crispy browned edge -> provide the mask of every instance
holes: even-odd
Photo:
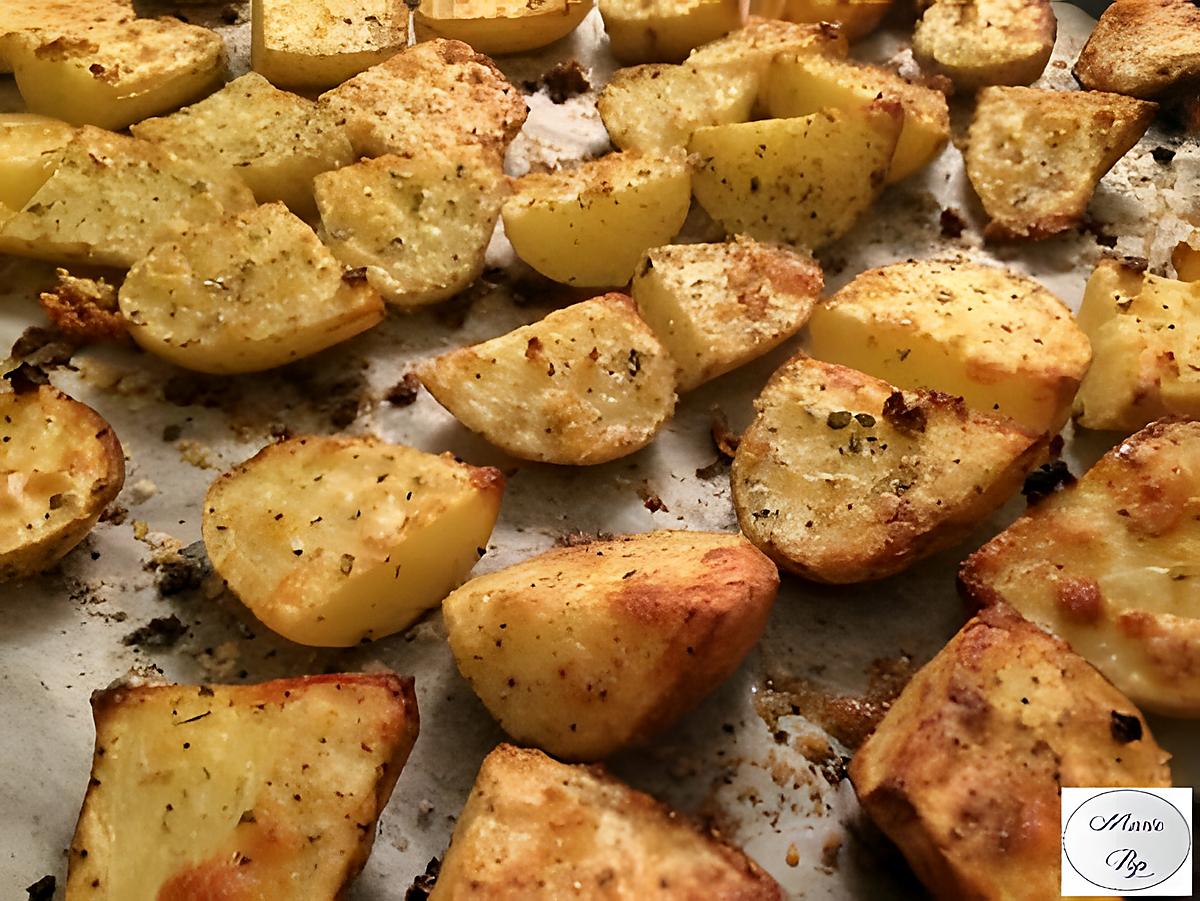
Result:
[[[1075,62],[1072,71],[1080,85],[1088,89],[1120,93],[1143,99],[1191,95],[1200,89],[1200,7],[1188,0],[1116,0],[1102,14]],[[1174,36],[1190,33],[1194,40],[1194,62],[1189,75],[1187,66],[1154,64],[1154,44],[1159,35]],[[1112,62],[1141,59],[1146,71],[1133,71],[1137,64],[1120,71]]]

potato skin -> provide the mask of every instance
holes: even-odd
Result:
[[[578,898],[618,901],[784,901],[780,886],[744,853],[696,827],[674,811],[611,777],[603,768],[563,765],[538,752],[501,744],[485,759],[459,820],[429,901],[528,901],[532,898]]]
[[[1195,92],[1200,83],[1200,8],[1187,0],[1116,0],[1104,10],[1075,63],[1072,73],[1085,89],[1112,92],[1145,99],[1184,95]]]
[[[442,605],[450,644],[461,672],[506,731],[518,742],[536,745],[563,759],[594,760],[646,741],[675,722],[734,671],[762,634],[780,581],[775,565],[739,534],[659,531],[549,551],[503,570],[474,579],[451,594]]]
[[[1043,73],[1051,55],[1057,34],[1057,21],[1049,0],[939,0],[928,7],[916,26],[913,38],[913,54],[922,65],[944,73],[962,90],[974,90],[991,85],[1028,85]]]
[[[905,688],[878,728],[852,759],[849,772],[860,801],[875,822],[901,848],[915,872],[936,898],[948,901],[1041,901],[1059,896],[1060,841],[1060,786],[1170,786],[1169,755],[1158,746],[1138,710],[1081,658],[1006,606],[996,606],[973,618]]]

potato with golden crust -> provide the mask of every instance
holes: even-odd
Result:
[[[814,311],[810,324],[810,353],[817,358],[854,368],[904,389],[928,388],[963,397],[972,409],[1011,417],[1033,432],[1056,434],[1067,421],[1075,393],[1089,366],[1091,351],[1088,339],[1063,302],[1032,279],[1004,269],[963,261],[911,260],[863,272]]]
[[[131,0],[6,0],[0,7],[0,73],[11,73],[11,55],[18,42],[37,34],[59,35],[96,24],[129,21],[137,17]]]
[[[1020,488],[1026,474],[1043,460],[1048,436],[1028,432],[1009,420],[969,411],[961,398],[927,391],[904,392],[858,371],[799,355],[776,372],[755,402],[756,419],[743,435],[731,470],[732,496],[741,529],[751,541],[784,568],[815,581],[838,584],[877,579],[900,572],[918,560],[959,541]]]
[[[569,35],[582,21],[594,6],[594,0],[420,0],[413,12],[413,23],[416,40],[423,41],[441,37],[465,42],[480,52],[491,55],[522,53],[542,48]]]
[[[473,579],[446,598],[443,608],[449,642],[459,669],[502,728],[518,742],[539,747],[564,760],[596,760],[647,741],[668,728],[734,672],[762,634],[780,581],[776,566],[739,534],[657,531],[552,550],[496,572]]]
[[[680,62],[695,48],[719,38],[744,25],[744,17],[739,0],[597,0],[613,56],[623,65],[660,62]]]
[[[1064,231],[1082,220],[1098,181],[1139,141],[1154,117],[1158,105],[1114,94],[1082,91],[1056,91],[1017,87],[992,87],[980,92],[968,136],[968,145],[964,155],[967,175],[990,220],[984,237],[999,239],[1040,239]]]
[[[1040,77],[1050,58],[1057,34],[1057,20],[1049,0],[937,0],[925,10],[913,33],[913,54],[921,65],[948,76],[960,90],[974,90],[991,85],[1028,85]]]
[[[58,268],[57,281],[52,288],[39,294],[39,302],[55,329],[68,339],[83,344],[99,341],[127,342],[128,337],[127,326],[120,313],[117,286],[109,283],[103,276],[95,279],[72,276],[67,269]]]
[[[820,265],[810,257],[740,236],[726,243],[669,245],[650,250],[640,264],[630,289],[641,315],[661,340],[676,363],[679,391],[688,391],[771,351],[803,328],[824,286]]]
[[[829,23],[837,26],[840,33],[849,41],[856,41],[876,30],[892,6],[892,0],[750,0],[750,13],[797,23]]]
[[[1104,10],[1075,63],[1073,73],[1084,88],[1150,99],[1194,93],[1200,86],[1200,7],[1189,0],[1116,0]]]
[[[0,217],[6,209],[10,213],[21,209],[45,182],[57,164],[58,152],[69,143],[75,134],[75,128],[60,120],[28,113],[0,113]]]
[[[571,465],[599,464],[633,453],[648,444],[673,413],[675,402],[675,364],[647,324],[638,315],[634,302],[623,294],[609,294],[555,311],[541,320],[485,342],[449,352],[421,365],[417,372],[423,384],[462,424],[517,458]]]
[[[365,864],[371,850],[378,821],[417,737],[419,722],[413,679],[381,673],[304,676],[251,685],[143,685],[114,687],[92,695],[96,739],[91,778],[69,854],[67,901],[193,901],[205,897],[229,901],[336,901]]]
[[[439,456],[365,437],[308,437],[289,439],[267,447],[214,482],[205,498],[202,533],[213,567],[248,608],[271,629],[296,643],[326,647],[346,647],[399,632],[442,601],[482,556],[497,518],[505,482],[499,470],[469,466],[446,454]]]
[[[571,766],[557,762],[539,752],[501,744],[485,758],[465,807],[459,816],[450,848],[445,857],[429,901],[459,901],[485,898],[491,901],[527,901],[532,898],[581,898],[611,901],[709,901],[784,901],[783,889],[744,853],[696,827],[674,811],[608,775],[602,767]]]
[[[1200,592],[1194,563],[1200,556],[1200,422],[1164,421],[1154,423],[1121,442],[1082,477],[1034,505],[1023,517],[969,558],[960,571],[960,587],[978,605],[1009,603],[1028,619],[1059,636],[1141,706],[1175,715],[1200,717]]]
[[[109,424],[94,410],[47,385],[29,386],[16,382],[13,389],[0,394],[0,582],[32,576],[54,565],[87,536],[106,507],[115,499],[123,486],[125,469],[122,447]]]
[[[752,73],[761,79],[765,78],[772,59],[779,53],[814,53],[842,58],[847,56],[849,48],[846,38],[838,28],[828,23],[795,23],[752,16],[745,26],[719,39],[699,47],[688,56],[686,62],[699,68],[716,67]]]
[[[921,669],[897,698],[879,727],[851,760],[849,773],[860,802],[879,827],[898,845],[915,872],[935,898],[953,901],[968,899],[1048,899],[1060,896],[1060,790],[1062,786],[1170,787],[1169,755],[1158,746],[1137,708],[1078,655],[1004,605],[988,609],[967,624],[931,662]]]

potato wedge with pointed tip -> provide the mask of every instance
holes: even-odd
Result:
[[[69,143],[75,134],[75,128],[60,120],[28,113],[0,113],[0,209],[7,208],[11,213],[21,209],[47,180],[57,164],[58,152]]]
[[[613,56],[622,64],[629,64],[682,61],[692,49],[721,37],[739,28],[745,22],[739,0],[597,0]]]
[[[974,90],[991,85],[1028,85],[1041,76],[1051,56],[1057,33],[1057,21],[1049,0],[937,0],[925,10],[913,33],[913,54],[922,65],[946,75],[962,90]]]
[[[492,56],[527,52],[542,48],[569,35],[583,20],[595,5],[593,0],[473,0],[422,0],[414,11],[414,30],[417,41],[443,38],[463,41],[478,51]]]
[[[271,629],[297,643],[329,647],[348,646],[401,631],[438,603],[462,580],[485,551],[499,508],[505,481],[496,469],[471,467],[446,455],[438,456],[369,438],[303,437],[274,444],[213,482],[204,501],[203,536],[213,566],[247,607]]]
[[[1073,73],[1086,89],[1113,92],[1146,99],[1194,94],[1200,86],[1200,6],[1185,0],[1116,0],[1104,10],[1075,63]]]

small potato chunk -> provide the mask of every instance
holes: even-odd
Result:
[[[609,294],[553,312],[540,321],[474,346],[458,349],[423,364],[418,373],[424,386],[465,426],[517,458],[580,466],[601,463],[635,452],[649,443],[672,413],[676,402],[674,363],[645,322],[638,316],[633,300],[621,294]]]
[[[900,181],[924,167],[940,154],[950,138],[949,114],[945,95],[934,89],[909,82],[893,72],[880,67],[808,53],[776,56],[765,82],[767,112],[771,117],[788,118],[810,115],[826,108],[850,109],[865,106],[878,98],[899,102],[903,112],[903,124],[887,177],[888,184]]]
[[[56,330],[69,340],[83,344],[107,341],[127,343],[128,333],[126,324],[120,313],[116,287],[102,277],[95,279],[72,276],[67,269],[58,268],[57,283],[50,289],[39,294],[40,304]]]
[[[821,266],[808,257],[739,236],[729,243],[674,245],[652,249],[638,268],[631,290],[643,319],[651,326],[676,362],[679,390],[688,391],[765,354],[802,329],[823,289]]]
[[[752,542],[783,567],[818,582],[849,583],[886,577],[960,540],[1020,488],[1027,472],[1042,461],[1048,438],[1024,431],[1013,422],[969,411],[961,399],[934,392],[901,392],[887,383],[847,368],[798,356],[775,373],[755,403],[757,417],[743,436],[731,471],[732,495],[741,529]]]
[[[165,118],[151,119],[132,126],[133,136],[167,146],[173,153],[201,162],[217,160],[236,169],[260,203],[283,202],[299,215],[310,216],[315,212],[311,179],[320,173],[353,163],[356,158],[348,138],[327,110],[300,96],[276,89],[263,76],[249,72],[206,99]]]
[[[11,73],[11,56],[22,41],[36,34],[62,35],[94,24],[128,21],[137,17],[131,0],[6,0],[0,7],[0,73]]]
[[[744,21],[740,3],[735,0],[597,0],[609,40],[612,54],[622,64],[682,61],[694,48],[717,39],[742,26]]]
[[[969,621],[944,649],[910,681],[875,732],[852,759],[849,772],[860,802],[879,827],[899,846],[918,877],[939,901],[974,899],[1048,899],[1060,897],[1060,787],[1170,787],[1169,755],[1156,743],[1138,710],[1078,655],[1003,605]]]
[[[899,104],[893,101],[875,101],[866,107],[823,110],[808,116],[699,128],[688,147],[701,161],[693,176],[693,190],[700,205],[731,234],[743,233],[760,240],[782,242],[814,250],[844,235],[880,194],[884,186],[905,117]]]
[[[368,68],[383,62],[406,47],[408,40],[408,6],[396,0],[251,0],[251,68],[275,84],[291,88],[315,90],[333,87]]]
[[[467,575],[486,547],[499,510],[505,482],[500,471],[460,463],[448,454],[437,456],[370,437],[298,437],[272,445],[214,482],[205,498],[203,537],[213,566],[247,607],[269,628],[299,644],[328,647],[350,646],[399,632],[435,606]]]
[[[202,97],[219,86],[225,75],[225,48],[222,39],[213,31],[170,18],[98,23],[74,28],[64,35],[49,33],[20,39],[10,56],[18,88],[30,112],[48,115],[78,125],[89,124],[116,131],[146,117],[161,114]]]
[[[1082,219],[1098,182],[1142,136],[1157,112],[1156,104],[1112,94],[1081,91],[1064,92],[1017,87],[984,89],[980,94],[969,133],[965,160],[967,175],[990,219],[984,237],[1000,239],[1042,238],[1064,231]]]
[[[698,67],[691,64],[678,65],[656,64],[619,69],[597,99],[597,107],[612,141],[619,149],[646,152],[665,152],[674,147],[686,147],[694,131],[703,126],[749,121],[758,90],[758,79],[754,71],[733,67]]]
[[[47,385],[28,388],[18,385],[18,390],[0,393],[0,582],[36,575],[59,561],[88,535],[105,508],[116,498],[124,482],[124,454],[114,431],[94,410]]]
[[[414,12],[414,31],[418,41],[442,38],[458,40],[468,44],[479,52],[491,55],[521,53],[539,49],[565,37],[573,31],[593,8],[595,0],[421,0]]]
[[[376,325],[385,315],[382,300],[364,278],[345,271],[311,229],[281,204],[272,204],[182,233],[173,241],[157,245],[131,269],[118,295],[121,312],[135,341],[147,350],[185,368],[208,373],[232,374],[270,369],[326,349]]]
[[[1165,415],[1200,417],[1200,373],[1191,365],[1200,350],[1200,282],[1187,282],[1156,276],[1111,259],[1101,260],[1089,280],[1077,319],[1093,345],[1095,358],[1075,401],[1075,412],[1080,426],[1129,432]]]
[[[974,90],[991,85],[1028,85],[1040,77],[1051,56],[1057,33],[1057,21],[1049,0],[938,0],[925,10],[923,17],[917,22],[913,37],[913,53],[918,62],[948,76],[960,90]]]
[[[344,125],[357,153],[366,157],[392,153],[417,157],[433,149],[441,151],[464,144],[477,144],[492,154],[499,165],[506,149],[523,125],[528,111],[520,91],[508,81],[492,61],[461,42],[437,39],[416,45],[367,70],[321,96],[320,101]]]
[[[762,0],[751,0],[751,13],[761,10],[762,15],[798,23],[834,23],[847,40],[856,41],[875,31],[892,5],[892,0]]]
[[[973,263],[926,260],[893,264],[861,274],[814,312],[810,325],[810,352],[817,358],[854,368],[907,390],[928,388],[963,397],[971,408],[1010,417],[1033,432],[1056,434],[1068,420],[1074,395],[1091,361],[1090,343],[1063,302],[1033,280],[1002,269]]]
[[[1088,89],[1118,93],[1146,99],[1195,93],[1200,86],[1200,6],[1186,0],[1115,0],[1102,14],[1076,62],[1073,71],[1080,84]]]
[[[250,685],[144,685],[106,689],[91,696],[97,736],[91,778],[70,851],[66,896],[73,901],[167,901],[268,898],[274,901],[336,901],[368,860],[380,816],[416,740],[419,726],[413,679],[380,673],[307,676]]]
[[[21,210],[0,224],[0,252],[54,261],[73,261],[128,268],[147,254],[158,238],[254,205],[254,196],[233,170],[210,162],[204,166],[177,158],[154,144],[86,126],[53,159],[48,176]]]
[[[415,307],[447,299],[469,285],[482,272],[486,251],[508,190],[507,181],[485,152],[473,146],[462,146],[443,153],[430,152],[415,159],[389,155],[318,176],[314,186],[322,222],[321,235],[336,257],[349,267],[365,267],[368,281],[391,303],[404,307]]]
[[[523,750],[502,743],[485,759],[462,813],[429,900],[603,898],[607,901],[644,901],[648,899],[724,899],[728,901],[783,901],[783,891],[755,862],[711,833],[693,826],[683,816],[608,775],[602,767],[566,766],[535,750]]]
[[[849,51],[847,40],[839,29],[827,23],[802,24],[752,17],[743,28],[734,31],[724,37],[698,48],[688,56],[687,63],[701,68],[710,67],[728,68],[752,73],[761,80],[766,78],[771,61],[780,53],[806,53],[821,54],[841,58],[846,57]]]
[[[980,606],[1007,602],[1029,619],[1066,641],[1139,705],[1173,715],[1200,717],[1200,587],[1195,564],[1200,555],[1200,422],[1157,422],[1123,441],[1080,479],[1034,505],[1027,514],[965,561],[960,574],[960,587]]]
[[[442,605],[449,641],[460,671],[501,726],[517,741],[535,745],[562,759],[595,760],[649,740],[670,726],[731,675],[761,636],[780,582],[775,565],[739,534],[658,531],[554,550],[471,581],[451,594]]]
[[[7,209],[10,213],[22,209],[29,200],[51,175],[57,163],[58,152],[74,138],[75,129],[67,123],[39,115],[19,113],[0,114],[0,211]]]
[[[515,183],[513,196],[502,206],[505,233],[519,257],[538,272],[558,282],[581,287],[621,286],[629,282],[643,253],[649,248],[667,243],[681,230],[690,206],[691,178],[685,153],[677,148],[665,154],[617,153],[583,163],[574,169],[525,175]]]

